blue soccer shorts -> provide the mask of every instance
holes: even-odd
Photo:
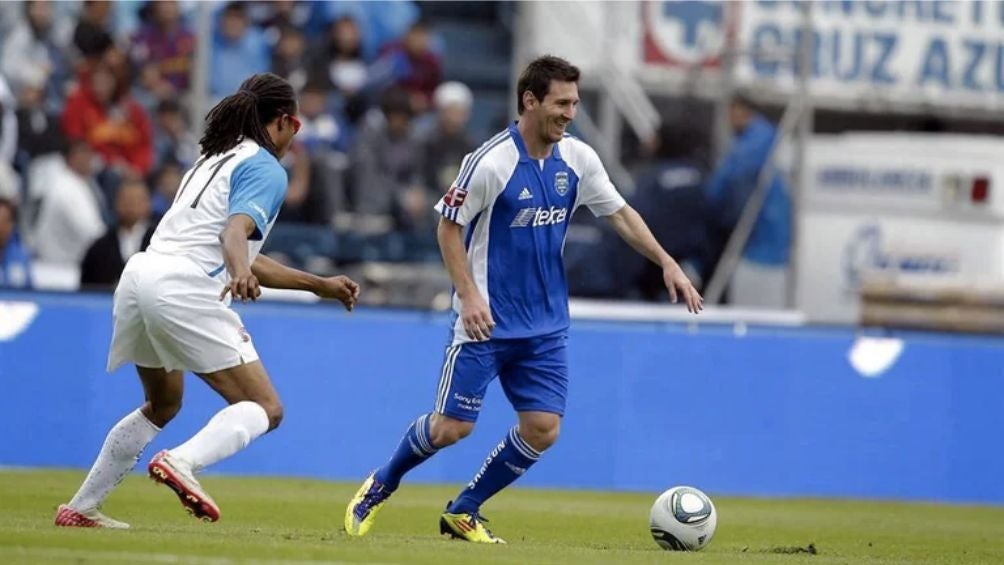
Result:
[[[478,418],[488,384],[497,376],[509,402],[517,412],[538,411],[564,415],[568,378],[567,349],[567,334],[560,333],[546,336],[516,339],[494,339],[484,342],[470,342],[447,347],[438,388],[435,411],[460,420],[474,422]]]

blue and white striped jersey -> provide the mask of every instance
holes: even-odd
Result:
[[[278,214],[287,190],[287,174],[273,155],[253,141],[246,139],[230,150],[208,158],[203,155],[183,177],[174,201],[156,229],[149,247],[150,251],[164,254],[189,257],[209,275],[227,277],[223,263],[222,245],[219,238],[230,215],[245,214],[254,220],[256,229],[249,239],[248,257],[251,262],[256,258]]]
[[[549,158],[539,161],[531,158],[514,123],[464,158],[457,180],[435,208],[443,217],[467,227],[465,240],[468,261],[476,286],[487,301],[496,324],[492,338],[519,338],[546,335],[567,329],[569,322],[567,285],[562,257],[562,252],[569,221],[578,205],[586,205],[596,217],[610,215],[621,209],[626,203],[613,185],[595,151],[579,139],[568,135],[555,145]],[[459,319],[460,301],[454,294],[454,344],[470,341]]]

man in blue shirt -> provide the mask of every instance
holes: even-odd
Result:
[[[0,288],[21,288],[28,289],[32,287],[31,269],[28,251],[21,243],[15,230],[17,221],[16,206],[12,201],[0,198]]]
[[[742,96],[736,96],[731,103],[729,117],[735,136],[729,149],[705,186],[709,210],[711,255],[705,268],[708,280],[749,198],[756,188],[761,169],[765,166],[776,136],[776,128]],[[731,291],[733,301],[749,305],[782,307],[784,299],[784,278],[791,242],[791,200],[782,174],[775,172],[769,181],[766,198],[743,252],[743,272],[761,273],[769,276],[752,276],[753,281],[777,279],[772,288],[757,288],[749,300],[737,300],[736,291],[741,291],[744,286],[734,279]],[[769,295],[778,295],[776,299],[769,299]]]
[[[479,511],[484,502],[527,471],[557,439],[567,391],[567,330],[569,326],[568,292],[561,254],[570,218],[580,204],[608,219],[615,231],[632,247],[662,267],[664,282],[674,303],[680,297],[695,314],[702,309],[702,299],[676,262],[662,249],[641,218],[616,191],[594,150],[565,132],[578,108],[578,69],[558,57],[542,57],[530,63],[519,79],[517,105],[520,119],[465,157],[456,181],[436,207],[441,216],[437,238],[455,290],[453,299],[454,321],[440,377],[434,411],[415,420],[388,463],[368,477],[346,509],[345,530],[354,537],[367,534],[378,511],[397,488],[404,474],[447,446],[471,434],[488,384],[497,376],[518,417],[518,424],[509,430],[467,487],[448,505],[440,520],[440,532],[475,543],[505,543],[485,527]]]

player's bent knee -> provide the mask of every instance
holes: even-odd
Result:
[[[430,426],[430,440],[434,447],[439,448],[445,447],[454,444],[470,435],[474,427],[474,423],[456,419],[451,417],[439,414],[434,414]]]
[[[269,431],[278,428],[284,417],[284,409],[280,402],[275,402],[262,405],[268,417],[269,423]]]
[[[542,422],[527,425],[521,423],[519,431],[522,438],[536,451],[542,452],[554,445],[557,441],[560,434],[560,426],[557,422],[553,423],[547,422]]]
[[[168,424],[180,411],[182,405],[181,398],[164,401],[160,400],[156,401],[148,401],[144,408],[144,415],[156,426],[162,428]]]

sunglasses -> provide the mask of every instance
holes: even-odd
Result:
[[[290,114],[284,114],[289,120],[292,124],[295,136],[299,132],[302,126],[302,122],[295,116]]]

